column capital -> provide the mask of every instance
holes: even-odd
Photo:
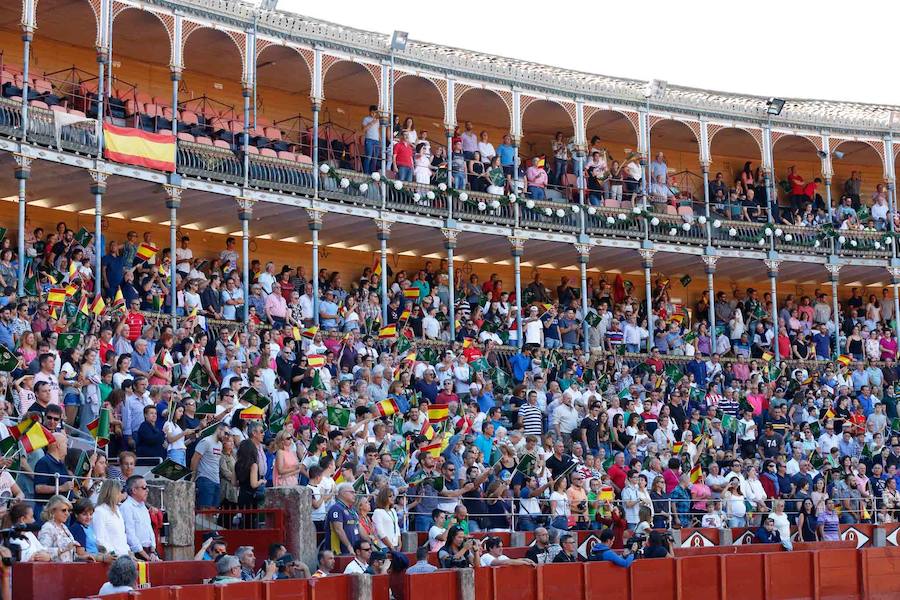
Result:
[[[834,263],[826,263],[825,266],[829,272],[831,276],[832,281],[837,281],[838,279],[839,273],[843,265]]]
[[[313,97],[310,98],[311,106],[313,111],[320,111],[323,102],[323,98]]]
[[[324,209],[316,208],[308,208],[306,209],[308,216],[308,226],[310,230],[321,230],[325,213]]]
[[[238,216],[241,221],[249,221],[252,216],[253,206],[258,202],[254,199],[244,196],[239,196],[235,198],[238,206]]]
[[[104,172],[95,169],[91,169],[89,172],[93,183],[90,187],[92,193],[96,195],[99,194],[104,194],[106,191],[106,183],[108,178],[108,174]]]
[[[708,173],[711,162],[710,160],[701,160],[700,163],[701,169],[704,173]]]
[[[764,263],[766,266],[769,273],[769,278],[777,276],[779,270],[780,264],[784,261],[781,259],[764,259]]]
[[[460,233],[458,229],[445,227],[440,229],[445,238],[445,246],[449,249],[456,249],[457,240],[459,233]]]
[[[713,255],[705,254],[700,257],[706,266],[706,270],[707,274],[711,274],[715,272],[717,263],[720,257],[717,255]]]
[[[375,218],[374,222],[378,230],[378,240],[388,240],[390,237],[391,228],[395,221],[381,218]]]
[[[181,196],[183,189],[182,187],[169,184],[162,184],[167,196],[166,203],[166,207],[171,209],[174,208],[180,208],[181,202]]]
[[[524,246],[527,238],[519,236],[513,235],[512,236],[508,236],[508,240],[511,246],[511,252],[514,257],[521,257],[524,252]]]
[[[652,268],[653,259],[658,250],[651,248],[644,248],[639,250],[640,255],[644,264],[644,268]]]
[[[579,256],[579,263],[587,264],[593,244],[589,242],[585,243],[577,243],[573,244],[574,247]]]
[[[892,266],[888,266],[887,269],[890,275],[892,280],[892,284],[896,285],[896,284],[900,283],[900,267]]]
[[[30,157],[20,153],[14,153],[14,159],[16,163],[16,167],[14,171],[16,180],[24,180],[30,178],[31,166],[33,159]]]

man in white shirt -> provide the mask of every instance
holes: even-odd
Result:
[[[535,566],[534,562],[527,558],[517,559],[512,559],[502,554],[502,540],[498,537],[491,536],[484,539],[483,544],[483,552],[480,558],[480,566],[485,567],[496,565],[520,565]]]
[[[149,511],[145,503],[148,495],[147,483],[143,477],[135,475],[129,478],[126,482],[125,487],[128,497],[122,504],[119,509],[125,524],[126,535],[129,547],[132,552],[138,559],[148,561],[159,561],[156,551],[156,539],[151,523]]]
[[[578,426],[580,422],[580,418],[578,412],[572,405],[572,401],[570,396],[563,394],[560,402],[556,407],[552,419],[553,428],[561,439],[568,445],[571,441],[571,434]]]
[[[431,307],[422,321],[422,327],[424,338],[431,340],[438,339],[441,329],[440,322],[436,319],[437,309],[436,307]]]
[[[313,308],[314,304],[313,291],[313,286],[311,282],[307,282],[305,288],[305,293],[300,296],[299,302],[304,320],[304,325],[309,326],[313,321],[313,316],[314,312]]]
[[[343,574],[375,574],[369,563],[373,553],[373,546],[368,540],[359,539],[354,544],[354,558],[345,568]]]
[[[186,235],[181,237],[180,242],[180,247],[175,249],[176,269],[184,278],[188,277],[191,271],[193,262],[193,255],[192,251],[189,247],[190,238]]]
[[[263,290],[266,295],[273,293],[273,286],[276,284],[275,267],[273,262],[269,261],[266,264],[264,272],[260,273],[257,279],[258,283],[262,286]]]

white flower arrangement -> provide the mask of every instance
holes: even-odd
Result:
[[[397,180],[393,182],[393,186],[395,190],[399,191],[403,189],[403,182],[399,180]]]
[[[349,188],[350,184],[350,180],[349,179],[345,177],[346,178],[341,178],[340,183],[340,188],[345,189]]]

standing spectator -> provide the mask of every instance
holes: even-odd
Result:
[[[151,561],[159,561],[156,548],[156,537],[151,522],[149,510],[146,504],[148,493],[148,487],[146,481],[143,477],[135,475],[128,478],[125,485],[125,490],[128,497],[121,505],[120,510],[124,524],[129,547],[134,556],[142,560]]]

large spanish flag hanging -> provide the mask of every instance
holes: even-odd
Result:
[[[120,127],[105,122],[104,126],[105,158],[117,162],[169,172],[175,172],[176,143],[174,135],[152,133],[133,128]]]

